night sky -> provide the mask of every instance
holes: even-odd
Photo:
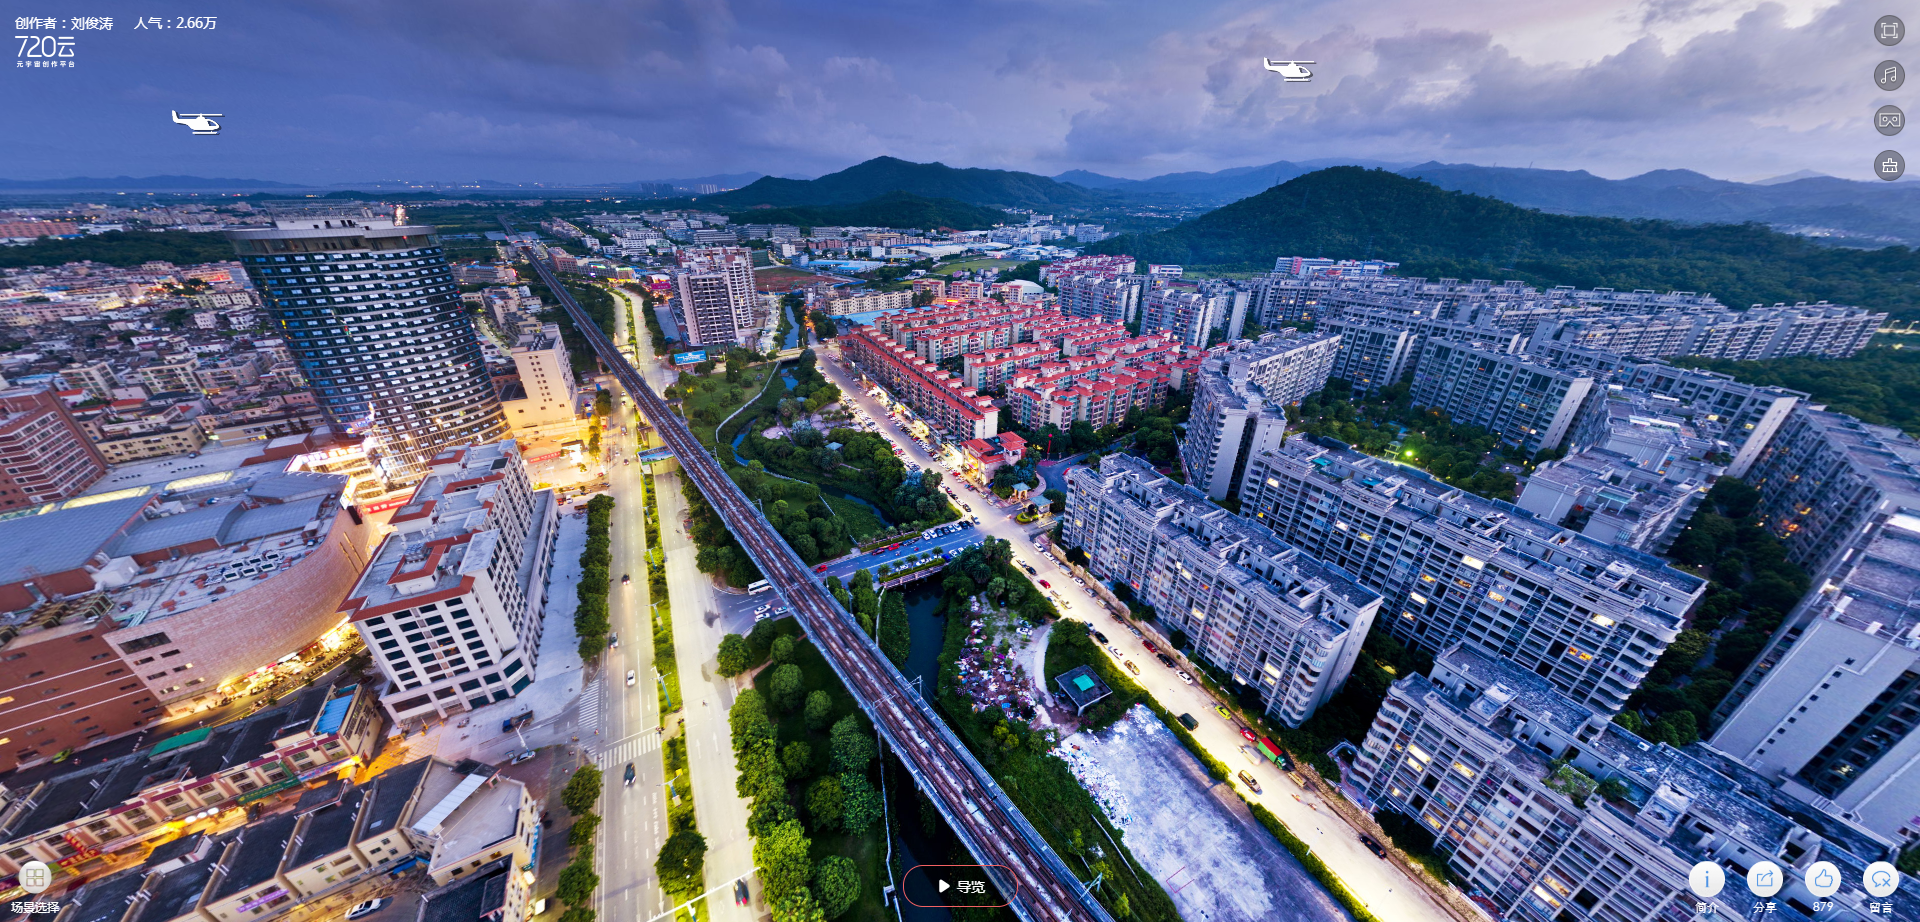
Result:
[[[13,68],[5,92],[10,125],[0,137],[0,178],[184,174],[323,184],[387,180],[617,183],[745,171],[818,176],[877,155],[1052,174],[1075,167],[1123,177],[1330,157],[1584,169],[1612,179],[1668,167],[1745,181],[1805,169],[1863,179],[1874,152],[1899,145],[1871,130],[1872,109],[1888,101],[1920,112],[1920,74],[1902,92],[1880,92],[1871,79],[1877,61],[1920,49],[1920,38],[1886,49],[1872,41],[1872,24],[1889,4],[1650,0],[1633,9],[1609,0],[1377,0],[1257,4],[1225,2],[643,2],[447,0],[145,3],[45,0],[12,4],[12,16],[58,17],[75,44],[74,68]],[[1312,83],[1289,84],[1260,68],[1261,57],[1314,59]],[[198,138],[169,120],[168,111],[223,113],[221,135]],[[134,29],[144,16],[216,16],[214,31]],[[68,32],[70,16],[113,16],[112,31]]]

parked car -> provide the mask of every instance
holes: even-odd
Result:
[[[1152,653],[1159,653],[1158,649],[1151,641],[1142,643],[1147,652]]]
[[[1125,662],[1126,668],[1135,675],[1140,675],[1140,670],[1136,663],[1130,660]]]
[[[1191,730],[1197,729],[1198,723],[1197,719],[1187,713],[1177,715],[1177,719],[1186,729]]]
[[[1244,738],[1250,742],[1257,742],[1258,737],[1253,731],[1248,728],[1242,727],[1238,730]]]
[[[1361,834],[1358,839],[1364,846],[1378,858],[1385,859],[1386,853],[1383,847],[1369,835]]]
[[[1230,711],[1222,705],[1216,705],[1215,710],[1222,718],[1231,721],[1233,717]]]
[[[1107,645],[1109,642],[1108,638],[1101,632],[1097,630],[1090,630],[1091,635],[1095,638],[1098,643],[1102,645]]]
[[[1047,590],[1052,588],[1049,582],[1043,579],[1038,581],[1040,586]]]
[[[743,906],[748,905],[750,897],[748,883],[743,879],[735,882],[734,889],[734,897],[736,905]]]
[[[512,757],[509,764],[520,764],[530,760],[537,755],[537,750],[529,749],[521,752]]]
[[[1105,648],[1117,659],[1124,659],[1124,653],[1115,645],[1110,645]]]
[[[628,670],[626,674],[626,685],[630,687],[635,685],[637,680],[636,672],[633,670]]]
[[[1174,662],[1169,656],[1164,653],[1157,653],[1156,658],[1165,666],[1169,668],[1174,668]]]
[[[1190,685],[1194,683],[1194,679],[1191,674],[1183,670],[1176,670],[1176,675],[1186,684]]]
[[[1261,787],[1255,778],[1245,770],[1238,771],[1238,777],[1240,781],[1256,794],[1261,793]]]
[[[345,918],[349,920],[359,919],[372,914],[385,906],[391,901],[387,898],[378,898],[360,903],[351,908],[346,914]]]

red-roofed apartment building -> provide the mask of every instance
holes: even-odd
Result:
[[[533,491],[517,443],[510,440],[449,450],[430,460],[428,476],[388,522],[395,532],[386,538],[341,607],[369,647],[387,680],[379,699],[397,723],[416,724],[512,697],[530,685],[538,651],[556,515],[552,490]]]
[[[916,355],[906,347],[884,337],[871,326],[860,326],[839,336],[838,341],[846,357],[895,396],[909,405],[947,440],[954,442],[997,435],[998,413],[991,400]]]
[[[1025,457],[1026,441],[1016,433],[1006,432],[989,439],[971,439],[961,444],[962,475],[977,485],[984,486],[1001,467],[1017,467]]]

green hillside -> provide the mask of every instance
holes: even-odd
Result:
[[[1737,361],[1682,357],[1673,360],[1675,364],[1726,373],[1743,382],[1765,386],[1778,386],[1809,393],[1811,401],[1870,423],[1897,427],[1920,437],[1920,348],[1909,348],[1900,342],[1908,337],[1880,337],[1896,345],[1875,345],[1844,361],[1834,361],[1811,356],[1803,356],[1757,361]]]
[[[118,267],[133,267],[148,261],[161,260],[181,266],[235,259],[232,244],[221,234],[178,231],[134,232],[111,232],[76,239],[44,238],[23,246],[0,247],[0,268],[16,268],[30,266],[56,266],[69,262],[90,260]]]
[[[1920,317],[1920,254],[1902,245],[1869,251],[1831,247],[1754,224],[1712,225],[1550,214],[1479,196],[1447,191],[1428,183],[1380,170],[1338,166],[1308,174],[1156,234],[1118,237],[1093,245],[1090,252],[1134,255],[1146,261],[1242,271],[1268,270],[1281,255],[1387,259],[1402,262],[1401,275],[1524,281],[1534,284],[1710,292],[1728,305],[1825,300],[1886,311],[1905,318]]]
[[[953,168],[940,163],[918,164],[890,157],[878,157],[841,171],[812,180],[792,180],[766,176],[741,189],[699,198],[700,206],[731,210],[762,206],[841,205],[859,203],[896,191],[932,199],[951,199],[978,205],[1043,208],[1059,205],[1080,205],[1109,202],[1115,197],[1030,173],[973,168]]]
[[[1007,213],[998,209],[974,205],[950,198],[926,198],[910,193],[895,191],[855,204],[753,208],[731,213],[736,223],[777,223],[810,227],[826,225],[877,226],[900,228],[949,228],[957,230],[973,230],[989,228],[1008,221]]]

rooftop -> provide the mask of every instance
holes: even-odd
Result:
[[[149,895],[148,908],[142,912],[142,918],[166,920],[194,916],[196,907],[217,862],[210,856],[218,856],[227,844],[239,835],[240,829],[220,836],[208,858],[192,863],[169,873],[147,891]]]
[[[366,787],[354,787],[341,796],[337,802],[307,813],[309,820],[288,861],[289,868],[309,863],[347,847],[353,839],[355,822],[367,792]]]
[[[226,870],[220,882],[208,895],[208,903],[222,900],[243,892],[262,882],[272,879],[280,867],[298,819],[297,815],[289,812],[271,815],[243,828],[237,849],[232,847],[224,858]]]
[[[436,854],[458,862],[492,845],[514,837],[519,831],[521,805],[525,795],[525,787],[520,782],[495,774],[488,776],[458,804],[441,824],[440,843]],[[474,778],[482,776],[470,775],[465,778]]]
[[[470,875],[423,895],[416,922],[476,922],[498,912],[506,905],[508,861],[503,859],[484,866]]]
[[[134,868],[112,876],[90,882],[66,900],[71,909],[64,915],[68,922],[117,922],[125,913],[133,896],[139,891],[146,878],[145,869]]]
[[[365,787],[373,800],[367,810],[367,819],[362,828],[362,838],[369,838],[390,831],[399,825],[407,808],[427,771],[435,762],[430,758],[421,758],[392,768],[374,777]]]

